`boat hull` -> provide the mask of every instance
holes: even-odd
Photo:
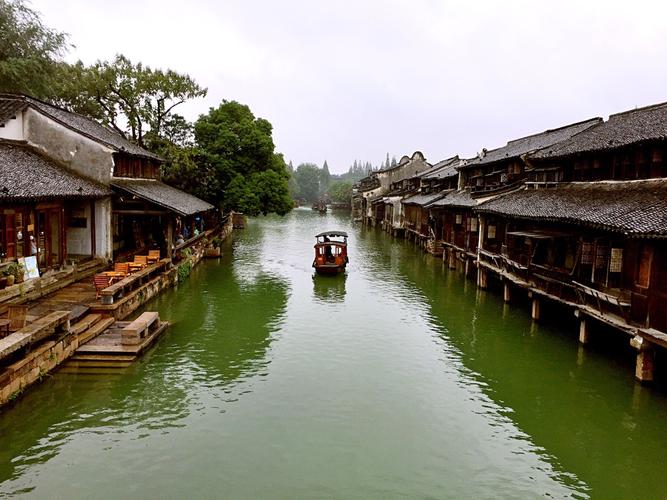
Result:
[[[345,265],[330,265],[318,266],[314,265],[316,272],[321,275],[334,275],[345,271]]]

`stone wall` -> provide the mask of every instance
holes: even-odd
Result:
[[[72,355],[79,346],[78,335],[67,334],[60,339],[46,342],[33,350],[22,359],[9,366],[0,377],[0,406],[18,397],[26,388],[39,380]]]

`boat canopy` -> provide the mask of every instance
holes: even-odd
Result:
[[[316,238],[325,237],[343,237],[347,238],[347,233],[343,231],[326,231],[316,235]]]

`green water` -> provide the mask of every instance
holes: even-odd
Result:
[[[351,225],[347,216],[299,210],[285,218],[272,217],[253,220],[227,244],[223,260],[202,263],[185,282],[148,306],[174,323],[155,348],[131,368],[105,375],[56,373],[0,414],[0,495],[22,494],[34,498],[458,498],[666,498],[667,484],[661,474],[667,454],[667,399],[663,390],[640,387],[633,380],[632,353],[623,347],[605,348],[608,341],[625,347],[626,338],[598,336],[587,350],[578,348],[576,326],[568,314],[546,311],[550,324],[533,325],[525,304],[505,306],[496,292],[478,292],[473,284],[406,242],[390,240],[385,234]],[[316,278],[311,270],[313,235],[326,229],[344,229],[350,233],[350,263],[346,277]]]

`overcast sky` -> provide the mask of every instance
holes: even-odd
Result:
[[[114,0],[32,0],[32,7],[41,12],[46,25],[69,33],[74,47],[67,59],[89,63],[123,53],[134,61],[187,73],[208,89],[208,96],[180,107],[179,111],[191,120],[226,99],[248,104],[255,114],[272,122],[277,149],[295,163],[327,161],[332,172],[344,172],[355,159],[380,163],[388,152],[398,157],[420,149],[432,164],[451,155],[471,156],[482,148],[498,147],[515,138],[586,119],[667,100],[667,3],[655,1],[451,1],[421,0],[399,1],[316,1]]]

